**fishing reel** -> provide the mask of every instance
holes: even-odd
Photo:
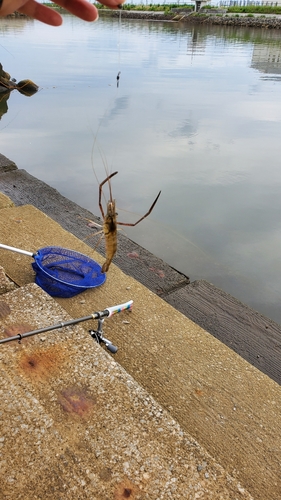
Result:
[[[72,325],[75,325],[81,322],[96,319],[98,320],[98,325],[97,330],[89,330],[91,337],[99,343],[103,342],[106,346],[109,351],[114,354],[117,352],[118,348],[115,346],[107,339],[103,335],[102,327],[104,320],[107,316],[108,318],[117,313],[127,310],[131,310],[133,303],[132,299],[128,302],[107,308],[99,312],[95,312],[90,315],[68,321],[63,322],[35,330],[16,335],[11,337],[7,337],[0,340],[0,344],[4,343],[18,340],[19,344],[23,338],[58,329]]]
[[[91,336],[98,344],[103,343],[104,343],[106,347],[110,352],[114,354],[118,351],[118,347],[113,345],[109,340],[104,337],[102,327],[104,322],[104,318],[100,318],[99,320],[98,318],[98,323],[97,330],[89,330],[89,332]]]

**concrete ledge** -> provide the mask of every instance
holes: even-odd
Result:
[[[6,172],[14,170],[17,170],[17,167],[15,163],[6,157],[4,155],[0,154],[0,173]]]
[[[15,205],[14,204],[11,199],[7,196],[0,192],[0,209],[5,208],[11,207]]]
[[[211,284],[203,281],[190,284],[189,278],[175,270],[143,248],[132,241],[120,232],[118,236],[118,250],[114,261],[121,270],[134,278],[221,341],[264,373],[281,385],[281,376],[280,354],[281,350],[281,326],[275,323]],[[92,230],[88,228],[84,219],[92,219],[100,223],[99,218],[61,195],[56,190],[22,170],[15,170],[2,173],[0,169],[0,190],[10,197],[16,205],[31,204],[41,210],[59,223],[62,227],[82,240],[86,239],[88,246],[95,247],[96,239],[88,238]],[[99,246],[99,252],[104,255],[103,241]],[[151,269],[161,270],[161,275],[151,272]],[[129,257],[135,255],[140,256],[136,259]]]
[[[281,327],[273,321],[248,307],[230,295],[204,280],[199,280],[183,288],[172,292],[165,299],[170,304],[194,321],[211,334],[279,384],[281,384],[281,366],[280,362],[281,348]]]
[[[254,498],[262,500],[279,500],[281,486],[280,469],[281,434],[281,390],[279,386],[220,342],[134,279],[112,265],[105,284],[96,290],[89,290],[71,299],[57,299],[58,303],[73,317],[80,317],[114,304],[134,299],[134,310],[124,323],[122,316],[114,316],[104,333],[120,348],[114,359],[165,409],[178,421],[182,429],[193,437],[233,477],[239,481],[241,490],[238,496],[230,491],[229,498],[235,498],[248,491]],[[0,210],[0,229],[2,241],[10,245],[32,250],[54,244],[72,248],[89,255],[101,262],[103,258],[40,211],[31,206],[19,206]],[[6,251],[0,251],[0,263],[21,287],[33,281],[34,277],[29,258]],[[69,372],[68,379],[81,385],[84,369],[82,359],[76,364],[74,347],[70,341],[67,345],[71,355],[67,368]],[[58,393],[52,390],[51,406],[64,427],[55,402]],[[48,387],[42,382],[36,391],[46,400]],[[228,498],[214,489],[212,493],[205,494],[206,498]],[[127,413],[127,391],[120,397]],[[14,373],[19,381],[14,358],[10,380]],[[59,371],[51,384],[61,384]],[[197,498],[193,490],[189,497],[185,494],[179,498]],[[82,437],[82,449],[87,450],[88,443]],[[115,388],[109,384],[107,399]],[[80,423],[76,432],[73,436],[77,436],[82,428]],[[33,305],[34,314],[38,314],[38,307]],[[107,402],[107,412],[114,408]],[[79,451],[79,442],[75,442],[75,446]],[[72,362],[77,371],[72,372]],[[68,460],[63,450],[63,460]],[[90,387],[85,376],[86,388]],[[106,453],[111,454],[109,444]],[[171,447],[171,455],[177,450]],[[30,390],[32,397],[39,398]],[[109,417],[104,410],[106,422]],[[84,353],[88,357],[88,346]],[[14,407],[9,403],[10,412]],[[151,487],[150,496],[155,491]],[[169,498],[177,498],[173,493]],[[51,385],[58,388],[62,385]],[[26,292],[24,301],[28,299]],[[21,313],[25,308],[21,305]],[[41,313],[39,308],[39,322]]]
[[[133,500],[188,499],[202,498],[230,500],[237,497],[248,500],[252,498],[238,482],[229,476],[191,436],[184,432],[171,416],[145,391],[79,326],[73,326],[16,342],[0,345],[1,397],[1,422],[0,445],[2,457],[0,495],[2,499],[21,500],[36,498],[55,500],[60,498],[101,500],[129,498]],[[1,337],[47,326],[71,319],[59,305],[39,288],[32,284],[5,295],[0,310],[2,314],[0,332]],[[128,312],[123,315],[128,319]]]

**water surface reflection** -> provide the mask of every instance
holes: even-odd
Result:
[[[125,20],[103,19],[91,26],[70,16],[66,16],[63,27],[52,31],[36,22],[0,21],[2,62],[11,74],[24,74],[41,85],[40,92],[27,103],[22,96],[14,94],[9,102],[9,112],[1,120],[1,152],[31,173],[57,188],[61,193],[98,214],[98,190],[93,168],[101,180],[105,177],[101,151],[109,168],[120,171],[113,181],[113,193],[117,201],[120,220],[130,221],[130,215],[122,209],[143,214],[161,188],[162,194],[150,219],[127,231],[128,235],[194,280],[204,278],[280,322],[281,273],[280,244],[281,227],[280,204],[281,173],[279,168],[281,119],[279,34],[272,31],[221,27],[192,27],[178,24],[142,22]],[[116,89],[116,76],[121,70],[120,87]]]

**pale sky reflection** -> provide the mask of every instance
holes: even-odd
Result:
[[[93,172],[94,167],[100,180],[104,178],[104,165],[97,147],[92,150],[96,135],[109,169],[119,170],[113,184],[118,207],[142,214],[161,188],[162,194],[150,220],[126,233],[193,279],[207,278],[243,300],[259,308],[281,322],[281,315],[274,306],[281,297],[280,262],[280,193],[281,175],[279,166],[281,105],[279,83],[273,80],[263,80],[263,74],[251,66],[255,48],[254,31],[246,42],[231,30],[219,30],[202,27],[196,31],[157,23],[122,22],[120,31],[118,22],[100,21],[91,25],[68,16],[60,29],[53,29],[36,22],[11,25],[10,30],[2,30],[2,43],[9,51],[1,50],[3,68],[17,79],[30,78],[40,85],[41,91],[30,99],[13,92],[8,102],[9,110],[2,118],[0,126],[1,152],[34,175],[54,186],[63,194],[99,215],[97,182]],[[271,45],[274,34],[270,33],[264,43],[265,50]],[[120,86],[117,94],[116,75],[121,70]],[[259,47],[259,59],[266,52]]]

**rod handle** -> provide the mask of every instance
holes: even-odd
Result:
[[[105,311],[108,311],[108,317],[110,317],[114,314],[121,312],[125,310],[129,310],[131,309],[133,304],[133,300],[131,300],[125,303],[110,307],[106,308]]]

